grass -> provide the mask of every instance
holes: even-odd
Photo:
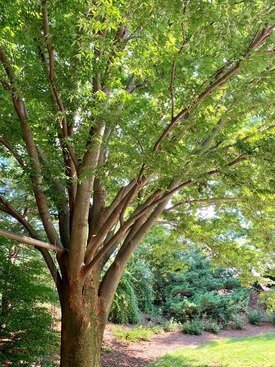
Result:
[[[209,343],[205,345],[195,348],[186,347],[185,349],[181,349],[173,353],[165,355],[149,366],[152,367],[234,367],[275,367],[275,333],[267,333],[256,337],[236,338],[226,339],[216,342]]]
[[[112,331],[117,338],[123,341],[128,342],[132,342],[144,340],[149,340],[153,335],[158,334],[162,331],[159,327],[141,327],[143,326],[131,327],[131,328],[123,326],[112,326]]]

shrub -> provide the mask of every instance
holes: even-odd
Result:
[[[217,334],[221,330],[221,326],[215,321],[210,319],[206,319],[204,320],[203,321],[203,329],[206,331]]]
[[[269,316],[270,321],[275,327],[275,311],[274,311],[270,313]]]
[[[158,334],[160,331],[160,329],[155,327],[145,327],[139,326],[131,328],[125,327],[114,326],[112,330],[115,336],[120,339],[124,341],[133,342],[141,340],[145,341],[146,340],[150,339],[154,334]]]
[[[138,259],[134,259],[129,263],[128,268],[131,273],[133,277],[133,285],[137,299],[139,309],[143,312],[150,313],[154,312],[154,294],[153,290],[154,278],[153,274],[149,266],[145,261]]]
[[[196,320],[186,321],[182,326],[182,331],[187,334],[196,335],[201,335],[203,331],[203,323],[201,320],[195,319]]]
[[[182,324],[176,321],[172,318],[168,320],[164,323],[163,328],[163,330],[166,332],[172,332],[177,331],[181,329],[182,329]]]
[[[141,312],[153,313],[153,276],[145,262],[141,260],[132,261],[128,266],[120,282],[115,295],[110,314],[109,319],[112,322],[120,324],[138,324],[141,320]]]
[[[131,274],[127,271],[126,271],[120,282],[115,295],[109,317],[109,321],[120,324],[135,324],[139,323],[141,318],[140,316],[140,312],[136,295],[133,286],[133,278]]]
[[[243,289],[231,270],[218,268],[213,269],[207,259],[197,252],[189,254],[186,260],[189,265],[189,269],[185,272],[178,272],[170,273],[164,292],[166,299],[164,306],[164,310],[168,317],[172,317],[177,321],[183,323],[190,320],[197,319],[210,319],[217,322],[220,326],[226,326],[233,316],[244,311],[248,303],[250,291]]]
[[[233,315],[231,319],[230,324],[231,328],[235,329],[236,330],[242,330],[244,328],[245,322],[245,318],[243,316],[236,314],[237,315]]]
[[[54,345],[57,339],[55,334],[51,331],[52,318],[46,306],[52,298],[56,296],[51,288],[45,285],[41,286],[41,280],[51,283],[36,253],[30,250],[23,256],[19,249],[14,251],[15,255],[11,262],[11,256],[7,252],[9,248],[9,243],[6,246],[0,249],[0,339],[4,339],[8,340],[1,346],[0,361],[0,365],[25,366],[31,366],[43,360],[45,367],[47,359],[56,351]]]
[[[159,334],[163,332],[163,327],[159,326],[161,325],[158,325],[151,327],[151,331],[152,330],[154,334]]]
[[[248,320],[250,324],[255,325],[260,325],[262,321],[262,312],[259,310],[255,310],[249,309],[247,312]]]

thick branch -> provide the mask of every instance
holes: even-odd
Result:
[[[90,203],[91,195],[94,183],[95,173],[98,163],[105,128],[105,124],[103,122],[93,129],[93,133],[88,144],[86,152],[79,170],[80,175],[80,182],[77,187],[77,192],[72,222],[71,242],[70,247],[71,250],[68,257],[68,267],[70,275],[75,275],[79,272],[84,261],[85,252],[87,244],[88,234],[88,223]],[[82,175],[83,179],[81,179]]]
[[[103,178],[100,174],[95,176],[93,191],[93,201],[89,213],[89,237],[88,242],[92,238],[90,237],[95,235],[100,229],[103,225],[106,219],[107,214],[106,213],[106,189]],[[101,146],[98,162],[98,168],[102,167],[106,164],[107,156],[107,146],[113,130],[110,128],[106,127],[103,139],[102,148]]]
[[[21,214],[7,201],[1,196],[0,197],[0,202],[3,206],[4,207],[0,207],[0,210],[10,215],[14,218],[21,224],[22,224],[29,233],[31,237],[37,240],[40,240],[39,236],[35,230],[22,214]],[[51,256],[46,248],[36,247],[41,253],[55,282],[57,286],[58,288],[59,286],[60,275],[55,265]]]
[[[62,243],[65,248],[69,249],[70,237],[70,217],[68,200],[66,196],[66,190],[65,186],[61,183],[60,179],[56,176],[52,177],[51,167],[49,162],[44,152],[38,147],[37,148],[40,159],[43,164],[47,169],[47,178],[49,178],[49,184],[51,188],[54,192],[58,193],[59,197],[56,201],[56,207],[58,212],[59,226],[59,231]]]
[[[133,230],[133,233],[129,233],[119,251],[113,263],[108,270],[104,276],[99,290],[99,295],[103,298],[105,305],[106,309],[109,310],[111,306],[112,300],[117,286],[120,280],[127,263],[131,255],[147,233],[150,231],[165,208],[169,200],[169,196],[168,198],[156,206],[156,207],[146,220],[141,222],[139,226]],[[169,191],[175,188],[179,182],[176,180],[169,185]]]
[[[85,263],[89,263],[93,257],[94,254],[97,249],[102,245],[105,238],[109,232],[118,221],[119,217],[125,206],[131,199],[135,195],[136,191],[136,186],[134,186],[124,198],[120,202],[111,213],[107,219],[105,220],[104,227],[103,225],[96,236],[92,237],[87,247],[86,253],[85,256]]]
[[[57,253],[63,253],[65,250],[53,245],[30,237],[17,235],[7,231],[3,230],[0,229],[0,235],[7,238],[36,247],[42,248],[54,251]]]
[[[168,200],[177,192],[178,192],[187,186],[197,183],[199,181],[194,179],[190,179],[182,183],[170,190],[164,193],[161,197],[154,200],[139,211],[134,214],[125,222],[111,239],[97,254],[92,260],[91,262],[86,265],[85,272],[89,272],[92,267],[104,256],[112,249],[114,245],[127,231],[136,221],[153,208],[167,200]],[[225,167],[229,168],[247,159],[247,158],[243,156],[239,156],[239,157],[228,163]],[[224,172],[220,169],[214,169],[216,170],[209,171],[202,175],[202,177],[215,175]]]
[[[12,87],[11,94],[13,104],[19,120],[22,133],[29,157],[31,158],[31,165],[35,173],[32,178],[32,182],[34,187],[34,192],[39,213],[45,230],[48,237],[51,242],[57,244],[62,247],[59,237],[54,226],[50,215],[47,201],[43,187],[43,181],[39,159],[36,145],[35,145],[30,127],[28,123],[26,107],[24,100],[20,97],[20,93],[16,90],[15,79],[10,66],[3,49],[0,44],[0,61],[3,65]]]

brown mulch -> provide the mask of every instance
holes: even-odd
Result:
[[[268,332],[275,332],[275,327],[270,324],[266,323],[260,326],[246,325],[244,330],[222,330],[218,335],[206,332],[199,336],[186,335],[181,332],[175,332],[165,333],[157,335],[148,341],[137,342],[126,345],[119,341],[113,336],[109,327],[107,327],[104,338],[104,350],[102,358],[102,367],[147,367],[150,362],[163,355],[185,346],[194,348],[200,345],[225,338],[254,336]]]

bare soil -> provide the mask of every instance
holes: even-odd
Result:
[[[150,362],[163,355],[183,347],[194,347],[213,341],[220,340],[224,338],[256,336],[268,332],[275,332],[275,327],[268,323],[266,323],[260,326],[254,326],[247,324],[243,330],[222,330],[218,335],[206,332],[199,336],[186,335],[181,332],[172,332],[160,334],[155,336],[148,341],[137,342],[129,344],[125,344],[117,340],[112,333],[110,327],[107,327],[104,338],[104,350],[102,358],[103,367],[147,367]]]

